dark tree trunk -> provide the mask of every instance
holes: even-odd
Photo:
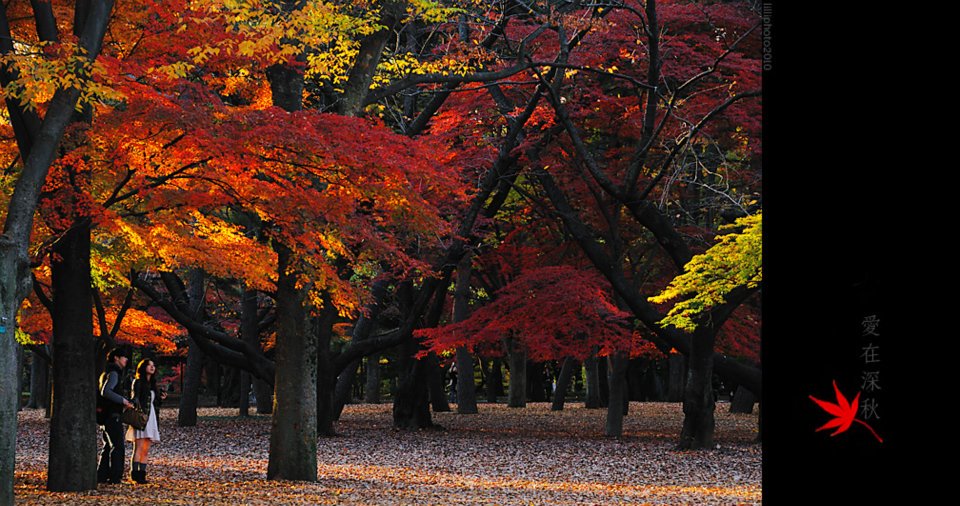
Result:
[[[686,382],[686,360],[681,354],[671,354],[668,361],[669,380],[668,385],[667,400],[670,402],[681,402],[683,399],[683,394]]]
[[[426,368],[428,376],[429,394],[432,408],[434,412],[447,412],[451,411],[445,392],[445,369],[440,366],[439,360],[436,354],[431,352],[424,360],[426,363]]]
[[[332,367],[330,367],[330,358],[328,356],[319,362],[326,362],[327,367],[321,368],[318,363],[317,377],[316,402],[317,416],[316,414],[317,426],[317,437],[327,437],[336,435],[334,424],[334,410],[336,379],[332,374]]]
[[[191,332],[188,336],[188,346],[187,360],[183,372],[184,378],[179,407],[177,423],[178,427],[192,427],[197,425],[197,415],[198,401],[202,372],[203,355]]]
[[[547,400],[546,389],[544,379],[544,372],[545,364],[530,361],[526,366],[527,374],[527,398],[532,402],[544,402]]]
[[[374,284],[372,291],[373,301],[367,307],[368,314],[360,316],[352,333],[352,340],[356,343],[366,341],[370,338],[379,317],[387,295],[387,282],[379,281]],[[362,362],[362,357],[348,364],[337,379],[335,395],[335,402],[333,414],[335,421],[339,419],[345,404],[351,401],[351,395],[357,376],[357,372]],[[373,388],[379,396],[379,378]]]
[[[53,380],[51,370],[52,372],[52,367],[48,371],[48,375],[47,390],[48,393],[46,407],[44,415],[45,419],[49,420],[52,416],[53,398]],[[51,348],[50,348],[52,353],[52,346]]]
[[[212,393],[215,397],[215,404],[219,407],[221,403],[221,368],[219,363],[209,355],[205,355],[205,361],[204,372],[203,376],[205,380],[204,389],[205,394],[208,396]]]
[[[526,354],[514,339],[511,338],[507,340],[509,353],[509,368],[510,374],[508,400],[508,407],[525,407],[526,403],[526,381],[527,377],[526,370]]]
[[[275,412],[272,418],[267,479],[272,480],[293,480],[316,482],[317,473],[317,335],[309,326],[309,316],[305,303],[306,289],[297,287],[297,271],[291,250],[279,242],[274,242],[274,248],[278,255],[278,273],[276,307],[277,324],[275,396]]]
[[[449,412],[450,408],[444,391],[445,377],[445,369],[441,368],[436,353],[430,352],[425,359],[423,365],[432,406],[434,412]],[[449,285],[451,272],[444,278],[443,289],[436,292],[435,299],[425,320],[425,327],[430,328],[436,327],[439,323],[446,298],[444,293]],[[420,345],[416,344],[415,350],[419,351]]]
[[[58,155],[58,148],[68,124],[72,121],[81,90],[86,86],[88,76],[80,72],[77,86],[59,87],[47,105],[42,125],[37,115],[18,106],[16,100],[6,99],[7,106],[23,165],[16,180],[14,191],[7,202],[7,210],[0,240],[0,504],[14,504],[14,477],[18,396],[15,364],[17,344],[15,340],[17,313],[24,298],[29,294],[31,287],[30,259],[28,253],[34,214],[41,188],[51,165]],[[110,0],[84,2],[75,13],[74,31],[85,58],[92,61],[99,53],[113,4]],[[0,53],[7,55],[15,51],[10,36],[6,7],[4,3],[0,9],[0,29],[7,35],[0,45]],[[91,403],[89,412],[81,412],[75,422],[79,432],[94,430],[94,411]],[[93,393],[83,387],[93,385],[93,363],[91,359],[88,381],[79,387],[82,392]],[[5,68],[0,74],[3,86],[10,83],[11,73]],[[95,397],[91,395],[78,403],[95,402]],[[93,355],[93,342],[87,342],[89,355]],[[36,2],[35,8],[43,8],[41,3]],[[87,325],[92,328],[92,316]],[[84,288],[89,292],[89,282]]]
[[[422,428],[428,428],[434,426],[430,415],[426,379],[426,365],[423,360],[412,360],[408,370],[405,374],[401,374],[398,384],[397,393],[393,407],[393,415],[395,428],[412,430]]]
[[[241,310],[241,318],[240,329],[241,339],[254,346],[259,346],[259,336],[258,305],[256,292],[245,286],[241,286],[241,298],[240,302]],[[251,375],[246,371],[240,372],[239,415],[243,417],[249,416],[249,400],[252,383]]]
[[[579,370],[580,363],[572,357],[567,357],[563,362],[557,381],[552,404],[551,410],[556,411],[563,410],[564,406],[566,393],[570,385],[575,370]]]
[[[753,412],[753,408],[755,401],[755,397],[753,393],[741,385],[737,388],[730,405],[730,413],[744,413],[749,414]]]
[[[11,243],[2,244],[6,238],[0,236],[0,244],[3,248],[0,269],[2,287],[0,294],[3,298],[0,318],[0,504],[14,504],[14,478],[17,426],[17,398],[13,394],[16,388],[15,361],[16,348],[20,346],[15,339],[17,312],[23,299],[30,290],[21,288],[22,294],[15,294],[15,287],[26,280],[30,280],[29,263],[27,256],[16,251]]]
[[[608,357],[609,365],[608,369],[609,397],[605,429],[605,435],[609,437],[618,437],[622,436],[623,420],[628,405],[627,382],[626,374],[629,362],[628,356],[624,353],[616,353]]]
[[[599,394],[600,398],[600,407],[607,407],[609,398],[609,390],[608,373],[607,360],[598,358],[597,362]]]
[[[644,390],[644,384],[645,372],[653,367],[651,361],[643,358],[631,359],[627,372],[627,381],[630,401],[643,401],[646,393]]]
[[[353,386],[357,379],[362,360],[358,359],[348,365],[340,374],[336,379],[336,385],[334,391],[334,406],[332,414],[334,420],[339,420],[343,410],[344,406],[352,401]]]
[[[585,403],[585,408],[590,409],[597,409],[601,407],[599,381],[598,359],[596,355],[592,355],[584,361],[586,390]]]
[[[647,369],[642,373],[641,382],[641,394],[638,400],[645,401],[661,401],[666,400],[666,396],[663,383],[660,372],[658,370],[658,362],[649,360]]]
[[[712,448],[715,424],[714,413],[715,404],[712,386],[713,364],[713,352],[715,332],[711,327],[703,326],[693,332],[691,352],[688,358],[688,375],[683,406],[684,420],[679,445],[680,449]]]
[[[476,414],[478,410],[477,406],[473,359],[467,347],[461,346],[456,349],[455,361],[458,373],[457,380],[457,414]],[[469,313],[470,285],[472,255],[466,254],[458,265],[457,278],[454,297],[454,312],[453,317],[455,323],[465,320]]]
[[[393,412],[394,428],[414,430],[421,428],[429,428],[434,426],[430,411],[428,387],[428,374],[426,361],[413,358],[419,348],[414,340],[407,340],[401,347],[399,359],[397,363],[399,375],[393,406]]]
[[[197,412],[199,392],[203,366],[203,354],[196,342],[196,339],[191,331],[188,335],[188,347],[187,360],[184,370],[184,381],[179,404],[178,421],[178,427],[191,427],[197,425]],[[205,277],[203,271],[199,269],[194,269],[189,273],[188,302],[188,306],[196,318],[200,318],[203,312],[203,305]]]
[[[410,429],[420,428],[420,422],[431,423],[429,409],[429,396],[425,379],[425,372],[421,372],[418,366],[419,362],[414,357],[417,351],[417,344],[411,339],[407,339],[400,345],[395,365],[396,377],[396,387],[393,391],[393,423],[395,428]],[[401,314],[405,314],[412,310],[412,285],[406,281],[397,290],[397,299]],[[423,379],[415,377],[419,374]]]
[[[470,351],[465,347],[458,347],[456,350],[455,361],[457,365],[458,376],[457,377],[457,414],[474,414],[478,413],[476,397],[476,391],[474,362]]]
[[[240,375],[240,370],[234,367],[220,366],[221,376],[221,380],[218,405],[221,407],[238,407],[239,403]]]
[[[52,318],[53,322],[53,403],[50,430],[47,489],[51,491],[72,491],[91,490],[96,488],[97,449],[95,411],[97,380],[95,372],[95,343],[93,339],[90,261],[90,221],[76,221],[54,246],[55,257],[51,263],[53,294]]]
[[[504,396],[502,363],[502,359],[498,357],[491,360],[491,367],[487,382],[487,400],[491,403],[496,403],[498,398]]]
[[[46,409],[49,405],[50,398],[48,386],[49,378],[49,365],[35,353],[32,355],[31,368],[31,383],[30,387],[31,391],[30,400],[28,407]]]
[[[490,361],[490,392],[488,395],[490,398],[490,402],[497,402],[497,398],[506,396],[506,392],[503,388],[503,358],[497,357]]]
[[[333,334],[333,328],[337,315],[337,310],[329,296],[324,297],[324,306],[316,319],[317,351],[317,367],[316,410],[317,432],[318,436],[332,436],[336,434],[333,425],[334,418],[334,400],[336,380],[331,357],[330,347]]]
[[[238,412],[240,417],[249,417],[249,401],[252,384],[250,374],[246,371],[240,370],[239,386],[240,390],[239,395]]]
[[[271,385],[265,381],[258,379],[253,379],[253,387],[257,408],[257,413],[267,415],[273,413],[273,389]]]
[[[359,116],[362,110],[363,105],[385,47],[395,36],[395,30],[404,13],[407,1],[389,1],[381,3],[379,23],[383,28],[362,38],[355,59],[354,65],[351,69],[337,105],[337,113],[348,116]]]
[[[401,345],[399,365],[400,376],[393,408],[394,426],[403,429],[430,428],[437,427],[432,420],[430,411],[428,389],[429,376],[428,361],[413,359],[421,349],[418,341],[408,337]],[[450,282],[450,271],[440,281],[434,293],[435,298],[425,319],[425,327],[430,328],[437,326],[442,314],[445,298],[445,293]],[[401,303],[404,308],[412,308],[411,304]],[[397,297],[406,300],[406,295]]]
[[[362,110],[363,100],[370,86],[381,55],[387,43],[393,36],[393,30],[385,28],[362,39],[357,56],[357,60],[351,71],[343,93],[337,108],[338,113],[347,116],[358,116]]]
[[[375,354],[366,357],[366,369],[365,402],[376,404],[380,402],[380,396],[381,374],[379,361],[381,354]]]

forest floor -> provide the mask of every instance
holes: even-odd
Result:
[[[551,504],[761,504],[761,445],[754,442],[757,434],[757,415],[731,414],[727,403],[717,404],[716,442],[720,447],[712,451],[676,451],[675,445],[682,418],[680,403],[633,403],[624,424],[624,437],[617,439],[603,437],[605,410],[586,410],[580,403],[567,405],[563,412],[551,412],[547,403],[531,403],[524,409],[480,403],[479,414],[434,413],[434,421],[444,429],[402,433],[391,428],[391,404],[347,405],[337,428],[339,436],[319,440],[317,483],[266,481],[271,417],[263,415],[240,419],[235,408],[201,408],[197,427],[176,428],[177,409],[161,410],[161,441],[151,448],[146,486],[127,482],[80,493],[52,493],[45,490],[49,427],[40,410],[23,410],[19,416],[15,485],[16,504],[128,505],[133,504],[243,504],[266,505],[299,504]],[[133,451],[127,443],[127,458]]]

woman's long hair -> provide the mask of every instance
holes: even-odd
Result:
[[[145,358],[138,363],[135,376],[138,381],[146,378],[147,374],[146,369],[147,365],[152,362],[156,368],[156,364],[153,360],[149,358]],[[157,372],[155,368],[154,374],[150,378],[149,382],[149,386],[150,390],[155,391],[157,390]]]

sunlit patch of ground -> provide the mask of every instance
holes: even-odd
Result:
[[[102,485],[95,491],[68,494],[45,492],[48,428],[40,410],[26,410],[20,414],[15,484],[18,504],[309,504],[759,504],[761,499],[761,446],[756,443],[756,415],[729,414],[727,404],[718,405],[716,438],[721,448],[708,452],[680,452],[673,449],[683,415],[678,403],[631,403],[621,440],[602,437],[605,410],[588,410],[572,403],[562,412],[550,412],[548,404],[534,403],[523,409],[510,409],[503,405],[479,404],[480,414],[434,413],[434,421],[445,429],[402,433],[391,428],[391,405],[347,405],[338,428],[339,436],[319,440],[317,483],[265,481],[268,457],[270,422],[268,415],[239,419],[235,409],[201,408],[198,427],[176,428],[176,408],[161,411],[161,442],[151,449],[147,485]]]

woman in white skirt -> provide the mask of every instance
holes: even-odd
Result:
[[[151,444],[160,441],[158,426],[160,401],[166,398],[166,393],[158,389],[156,382],[156,367],[154,361],[148,358],[142,360],[137,366],[135,379],[131,389],[132,402],[140,409],[145,412],[149,411],[147,424],[144,430],[138,430],[130,425],[126,434],[126,441],[134,442],[134,449],[131,468],[131,479],[139,484],[147,483],[146,474],[147,455]]]

